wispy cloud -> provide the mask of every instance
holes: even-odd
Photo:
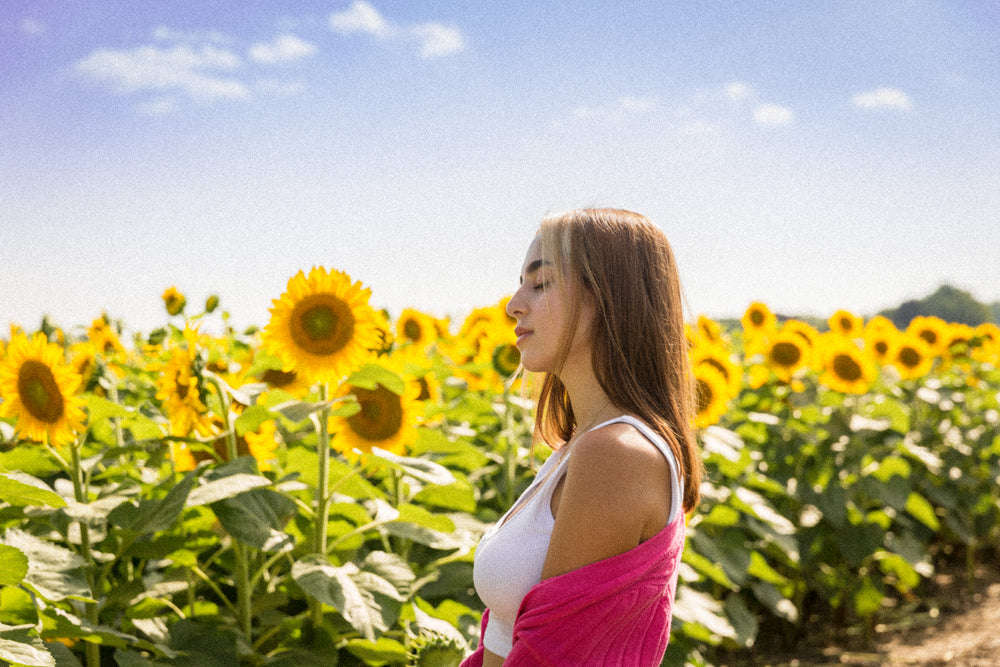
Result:
[[[271,42],[253,44],[248,53],[249,58],[255,62],[267,64],[287,63],[311,56],[317,52],[316,46],[290,33],[285,33],[274,38]]]
[[[792,110],[787,107],[771,103],[764,103],[756,106],[753,113],[754,122],[760,125],[771,126],[781,126],[790,124],[794,117]]]
[[[909,111],[912,107],[912,100],[906,93],[898,89],[886,87],[882,87],[869,91],[863,92],[853,95],[852,100],[853,105],[862,109],[887,109],[903,111]]]
[[[438,22],[429,22],[405,24],[394,24],[381,15],[373,5],[363,0],[355,0],[348,8],[342,11],[332,13],[329,18],[330,27],[335,32],[341,34],[366,34],[381,40],[413,40],[419,45],[419,53],[422,58],[435,58],[459,52],[465,48],[464,37],[458,29]]]
[[[147,45],[127,50],[97,49],[75,64],[78,72],[121,93],[133,93],[147,91],[176,93],[198,101],[206,102],[218,99],[244,99],[251,95],[246,85],[231,73],[241,67],[242,61],[234,52],[209,44],[194,46],[187,44],[177,44],[172,46]]]
[[[21,20],[19,27],[20,31],[26,35],[35,36],[46,32],[47,26],[42,22],[36,19],[28,17]]]

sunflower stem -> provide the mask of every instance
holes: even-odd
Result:
[[[329,407],[323,407],[318,414],[318,442],[317,446],[318,464],[318,478],[316,492],[316,507],[314,543],[314,552],[325,555],[327,551],[329,504],[329,474],[330,436],[328,428]],[[312,610],[312,626],[318,630],[322,623],[323,617],[322,602],[314,598],[310,598]],[[320,385],[320,399],[324,404],[328,399],[328,385],[323,381]]]
[[[237,591],[237,622],[248,642],[252,642],[252,598],[253,590],[251,586],[248,547],[231,536],[235,562],[235,575]],[[237,436],[231,420],[231,408],[230,397],[221,384],[215,377],[207,376],[219,395],[221,402],[226,436],[229,461],[235,461],[238,456],[238,449]]]
[[[74,491],[74,496],[77,503],[85,504],[87,500],[87,492],[84,485],[84,479],[79,450],[82,445],[82,438],[70,446],[71,452],[71,474]],[[84,521],[79,521],[80,539],[80,553],[87,563],[86,578],[92,596],[96,599],[99,593],[96,589],[94,577],[94,563],[91,552],[89,529]],[[85,645],[85,654],[87,667],[100,667],[101,662],[99,645],[88,641]],[[96,626],[99,621],[99,610],[97,602],[86,602],[85,607],[85,614],[89,623]]]

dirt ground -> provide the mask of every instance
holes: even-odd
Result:
[[[888,612],[882,622],[874,627],[873,640],[864,640],[856,633],[834,639],[823,637],[821,630],[813,640],[806,640],[791,653],[764,657],[760,654],[746,661],[734,661],[729,667],[830,667],[834,665],[902,667],[1000,667],[1000,558],[992,554],[975,568],[974,580],[970,582],[963,568],[955,566],[936,575],[932,587],[922,598],[911,600]]]

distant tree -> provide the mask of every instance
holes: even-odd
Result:
[[[973,326],[992,321],[997,321],[997,314],[992,306],[979,302],[968,292],[946,284],[941,286],[932,294],[922,299],[906,301],[896,308],[884,311],[881,314],[891,319],[899,329],[905,328],[916,316],[936,316],[946,321],[967,324]]]

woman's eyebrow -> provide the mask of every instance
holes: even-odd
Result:
[[[547,266],[551,265],[551,262],[541,259],[537,259],[528,264],[525,270],[525,276],[528,276],[534,273],[543,266]],[[519,282],[523,282],[523,277],[521,277]]]

